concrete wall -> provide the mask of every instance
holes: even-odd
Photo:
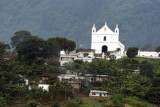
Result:
[[[145,57],[158,57],[158,53],[155,51],[143,51],[139,50],[138,52],[138,56]]]

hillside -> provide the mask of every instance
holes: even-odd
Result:
[[[31,31],[33,35],[37,35],[41,37],[46,39],[50,37],[62,36],[76,41],[78,45],[82,44],[84,48],[90,48],[91,30],[93,24],[96,24],[97,29],[103,26],[105,21],[107,21],[109,27],[114,30],[116,24],[119,24],[120,32],[120,41],[123,42],[123,39],[126,38],[126,43],[127,47],[134,46],[143,47],[144,45],[151,44],[155,47],[155,46],[160,45],[160,4],[160,0],[93,0],[34,0],[0,0],[0,40],[5,42],[10,43],[10,37],[13,36],[16,31],[21,30],[26,30]]]

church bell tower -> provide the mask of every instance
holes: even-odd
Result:
[[[92,29],[92,34],[96,32],[96,28],[94,23]]]
[[[115,33],[119,35],[119,31],[118,24],[117,24],[115,29]]]

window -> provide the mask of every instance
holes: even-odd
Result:
[[[106,36],[104,36],[104,41],[106,41]]]
[[[96,95],[96,93],[94,92],[92,92],[92,95]]]

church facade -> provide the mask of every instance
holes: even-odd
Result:
[[[101,54],[105,52],[118,53],[119,55],[123,55],[125,50],[125,46],[119,41],[119,29],[117,24],[114,32],[108,27],[106,23],[105,24],[102,28],[97,31],[94,23],[92,30],[91,43],[91,49],[94,49],[96,54]]]

